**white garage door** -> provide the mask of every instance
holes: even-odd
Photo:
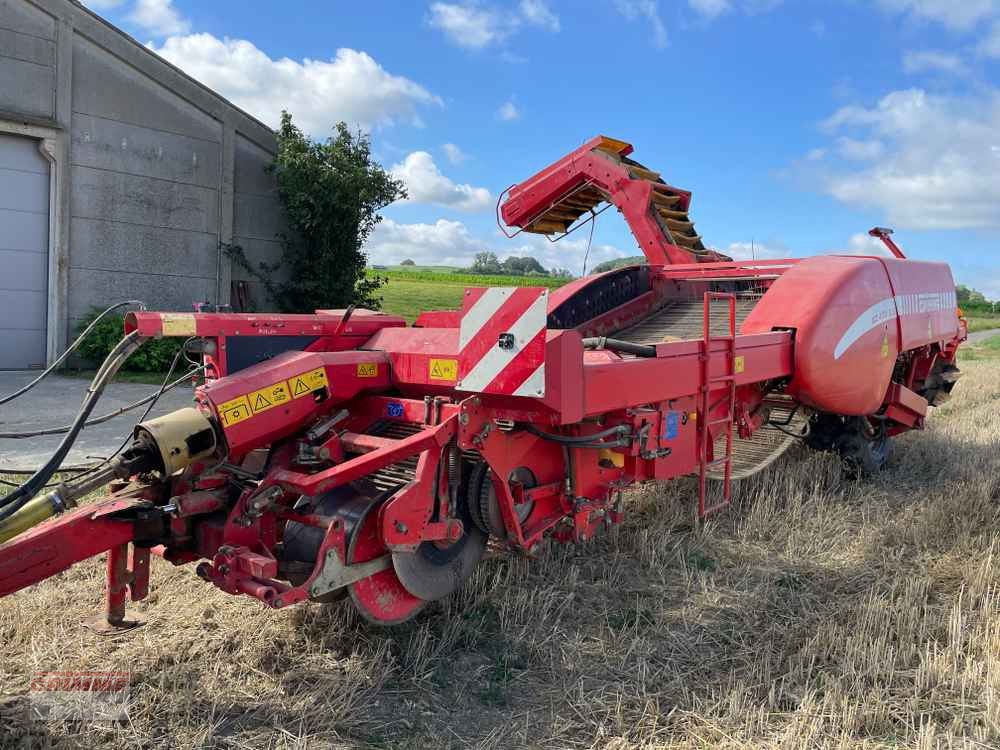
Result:
[[[49,215],[49,163],[38,150],[38,141],[23,137],[0,134],[0,369],[22,369],[44,367],[46,351],[46,317]]]

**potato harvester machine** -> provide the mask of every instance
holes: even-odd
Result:
[[[923,426],[929,408],[946,400],[958,376],[954,355],[967,334],[947,265],[907,260],[884,229],[871,230],[891,251],[887,257],[827,256],[785,260],[735,261],[705,247],[690,217],[691,195],[630,158],[632,145],[599,136],[507,192],[502,199],[501,226],[509,236],[522,231],[560,238],[613,205],[623,216],[648,262],[577,279],[559,288],[467,288],[460,310],[423,312],[411,327],[400,317],[362,309],[320,310],[313,315],[130,312],[125,337],[95,377],[93,401],[127,355],[149,338],[181,337],[205,374],[191,407],[137,424],[126,451],[78,478],[46,488],[66,451],[0,501],[0,597],[10,594],[107,552],[107,609],[98,622],[105,631],[135,624],[125,602],[147,596],[151,554],[177,565],[195,563],[199,578],[228,593],[248,596],[273,609],[348,596],[364,617],[377,624],[401,623],[466,581],[489,545],[530,554],[545,540],[582,543],[623,519],[628,504],[622,490],[637,482],[689,477],[700,518],[718,511],[730,502],[732,481],[760,471],[796,441],[841,455],[849,472],[866,475],[884,465],[891,436]],[[77,505],[78,499],[106,485],[107,498]]]

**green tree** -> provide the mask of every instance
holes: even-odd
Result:
[[[502,272],[502,267],[495,253],[490,251],[485,251],[476,254],[470,271],[474,273],[489,274],[498,274]]]
[[[345,307],[351,304],[377,309],[381,302],[376,291],[386,280],[366,273],[367,257],[362,248],[381,218],[379,210],[407,195],[402,182],[393,178],[372,157],[369,137],[362,133],[352,133],[344,122],[338,123],[334,135],[324,142],[311,141],[293,122],[291,114],[283,112],[277,136],[277,151],[272,168],[277,180],[278,192],[289,231],[281,237],[283,249],[281,260],[275,264],[262,263],[254,268],[239,247],[229,248],[231,256],[261,282],[281,310],[287,312],[311,312],[316,309]],[[280,270],[286,280],[276,280],[275,273]]]
[[[401,261],[400,266],[416,266],[415,262],[411,259],[403,259],[405,260]]]

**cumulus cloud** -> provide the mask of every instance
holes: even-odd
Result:
[[[560,31],[561,24],[559,18],[549,7],[544,0],[521,0],[519,7],[520,13],[523,19],[529,24],[540,27],[549,31],[556,32]]]
[[[666,48],[668,41],[667,30],[659,14],[658,0],[615,0],[615,6],[618,12],[629,21],[639,20],[648,24],[652,32],[654,45],[659,48]]]
[[[837,151],[842,158],[854,161],[869,161],[874,160],[881,156],[884,152],[884,144],[878,140],[858,140],[848,137],[841,137],[837,139]]]
[[[713,19],[726,12],[732,9],[729,0],[688,0],[688,5],[700,15],[708,19]]]
[[[851,235],[845,247],[831,249],[824,251],[824,254],[877,256],[882,255],[889,255],[889,251],[881,240],[862,232]]]
[[[845,203],[883,212],[887,222],[899,228],[922,229],[1000,228],[1000,136],[1000,90],[990,90],[970,96],[933,95],[919,88],[890,92],[871,107],[854,104],[841,108],[824,123],[837,145],[837,153],[848,161],[814,163],[806,169],[821,170],[810,174],[828,194]],[[852,157],[877,161],[861,166],[849,162]]]
[[[482,49],[501,42],[514,31],[515,25],[494,9],[471,3],[459,4],[436,2],[430,6],[429,24],[438,29],[457,45],[471,49]]]
[[[387,218],[378,225],[371,235],[366,250],[372,263],[381,264],[395,264],[406,258],[413,259],[418,265],[447,265],[470,266],[477,252],[494,251],[501,259],[511,256],[533,256],[546,268],[568,268],[574,273],[581,273],[588,242],[587,238],[567,238],[555,244],[538,235],[520,234],[514,242],[495,237],[486,239],[475,236],[463,222],[442,219],[432,223],[403,224]],[[586,265],[591,268],[603,261],[625,256],[624,252],[611,244],[593,243]]]
[[[445,143],[442,147],[448,161],[454,165],[458,165],[463,163],[469,159],[468,155],[463,152],[460,147],[452,143]]]
[[[282,108],[295,114],[297,123],[308,133],[318,137],[328,133],[339,120],[367,129],[401,120],[419,124],[419,108],[429,105],[442,105],[441,100],[422,86],[404,77],[391,74],[365,52],[342,47],[330,60],[272,59],[248,40],[220,39],[206,33],[169,37],[159,46],[151,44],[151,49],[269,125],[277,126]]]
[[[1000,58],[1000,21],[995,21],[988,35],[980,42],[977,48],[977,52],[981,55],[993,58]]]
[[[408,155],[403,162],[395,165],[391,169],[392,175],[405,183],[408,194],[407,202],[431,204],[463,211],[479,211],[493,205],[493,195],[485,188],[472,186],[468,184],[457,184],[440,172],[431,155],[425,151],[417,151]]]
[[[145,31],[155,36],[162,37],[187,33],[190,29],[190,22],[183,18],[177,9],[173,7],[172,0],[136,0],[135,5],[127,16],[127,20],[141,27]]]
[[[878,4],[886,10],[905,14],[916,19],[940,23],[950,29],[966,31],[971,29],[979,23],[1000,13],[1000,0],[878,0]]]
[[[521,115],[520,110],[512,100],[506,100],[498,110],[497,114],[500,119],[504,121],[511,121],[519,119]]]
[[[719,251],[735,260],[758,260],[781,259],[794,257],[787,247],[783,243],[774,241],[766,243],[752,242],[737,242],[731,243],[724,249]]]
[[[104,11],[113,9],[122,5],[126,0],[83,0],[83,4],[90,9],[97,11]]]
[[[917,52],[907,52],[903,58],[903,68],[906,73],[935,72],[963,75],[967,73],[968,69],[959,56],[953,54],[937,51],[928,50]]]

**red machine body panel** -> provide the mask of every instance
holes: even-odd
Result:
[[[957,336],[959,323],[955,305],[954,283],[946,265],[873,257],[823,256],[802,260],[775,281],[741,327],[744,334],[790,329],[795,331],[795,371],[785,391],[806,405],[826,412],[859,416],[875,413],[883,403],[899,353]]]

